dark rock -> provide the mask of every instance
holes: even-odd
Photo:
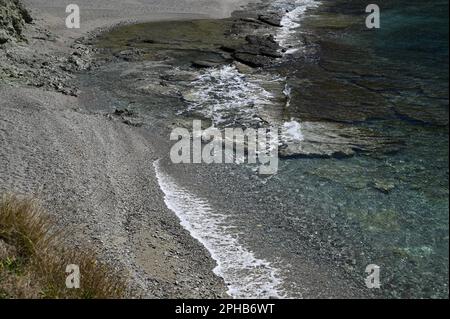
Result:
[[[268,13],[262,14],[258,16],[258,20],[262,21],[263,22],[272,26],[281,27],[283,27],[282,26],[281,22],[283,17],[283,13],[279,12],[274,12],[272,13]]]
[[[244,53],[237,53],[232,56],[235,58],[236,62],[237,61],[250,66],[253,67],[262,67],[270,65],[272,61],[272,59],[266,56],[260,55],[256,55]]]
[[[114,115],[119,116],[134,116],[134,112],[126,108],[124,109],[117,109],[114,111]]]
[[[256,55],[260,54],[261,50],[261,47],[257,45],[253,45],[251,44],[249,45],[244,45],[238,48],[235,52],[238,53],[244,53],[249,54]]]
[[[396,186],[394,183],[384,180],[376,180],[372,183],[372,187],[377,190],[385,194],[389,194],[390,192],[396,188]]]
[[[282,54],[278,50],[274,50],[270,48],[258,46],[256,45],[244,45],[236,50],[236,53],[242,53],[256,55],[261,55],[273,58],[281,58]]]
[[[148,44],[155,44],[156,42],[155,40],[149,39],[142,39],[138,42]]]
[[[264,36],[251,35],[247,35],[245,39],[250,44],[256,45],[269,48],[276,50],[280,48],[279,45],[272,35]]]
[[[193,67],[198,68],[209,68],[216,67],[220,65],[221,65],[221,63],[209,61],[202,61],[198,60],[200,61],[194,61],[192,64]]]
[[[248,44],[243,45],[240,47],[235,49],[233,56],[235,60],[253,67],[261,67],[266,66],[271,64],[273,59],[282,57],[280,50],[281,48],[272,36],[263,36],[249,35],[245,38]]]
[[[236,47],[226,46],[228,45],[224,45],[220,47],[220,49],[226,52],[230,53],[234,53],[237,49]]]
[[[274,58],[274,59],[283,57],[282,51],[269,49],[270,48],[261,48],[260,50],[260,54],[269,57]]]

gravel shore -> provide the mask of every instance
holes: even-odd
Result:
[[[179,1],[102,1],[81,0],[76,3],[81,7],[82,29],[70,30],[64,26],[65,7],[48,0],[24,1],[35,20],[24,29],[24,37],[28,42],[14,41],[3,44],[0,49],[0,193],[10,192],[37,197],[55,217],[59,224],[75,235],[70,239],[74,247],[87,242],[98,250],[101,258],[127,273],[139,296],[147,298],[213,298],[226,296],[224,281],[213,274],[214,262],[207,251],[180,226],[177,218],[165,205],[152,164],[157,158],[154,151],[161,146],[161,137],[151,135],[143,129],[113,120],[93,111],[87,103],[88,99],[70,83],[77,78],[73,72],[89,68],[89,49],[75,40],[111,27],[121,22],[184,19],[203,17],[218,18],[229,16],[232,11],[248,1]]]

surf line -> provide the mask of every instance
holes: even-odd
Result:
[[[253,299],[288,298],[281,287],[283,282],[278,269],[265,259],[257,258],[254,253],[243,246],[238,234],[230,230],[230,220],[224,215],[214,210],[206,200],[196,196],[182,187],[169,175],[163,171],[160,160],[156,160],[153,164],[159,185],[164,195],[165,204],[179,219],[182,226],[189,231],[190,235],[197,240],[206,248],[217,265],[213,270],[216,275],[223,278],[228,288],[227,294],[232,298]]]

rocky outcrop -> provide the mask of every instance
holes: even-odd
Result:
[[[263,36],[259,35],[249,35],[245,38],[246,42],[244,45],[235,48],[231,47],[223,46],[222,50],[232,53],[232,57],[237,61],[243,63],[252,67],[262,67],[270,65],[275,59],[282,57],[282,49],[276,41],[272,35]]]
[[[193,67],[201,69],[208,68],[216,67],[221,65],[221,63],[210,61],[201,60],[197,60],[192,63],[192,65]]]
[[[282,25],[283,13],[281,12],[269,12],[267,13],[261,14],[258,16],[258,20],[264,23],[266,23],[272,26],[281,27]]]
[[[26,23],[31,23],[33,20],[29,13],[19,0],[0,0],[0,45],[10,41],[14,41],[22,38],[23,29]]]

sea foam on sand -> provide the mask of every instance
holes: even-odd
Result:
[[[183,227],[208,250],[217,264],[214,273],[223,278],[228,288],[228,294],[234,298],[287,298],[281,287],[282,281],[279,276],[279,272],[270,262],[256,257],[253,252],[242,246],[238,234],[233,231],[229,221],[226,216],[213,210],[206,200],[200,198],[179,186],[174,179],[163,171],[159,160],[153,163],[160,187],[164,194],[167,207],[175,213],[180,220]]]

